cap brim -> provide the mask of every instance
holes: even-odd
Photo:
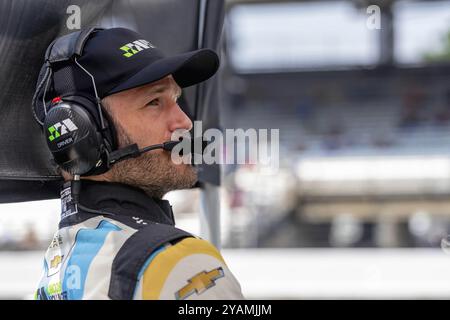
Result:
[[[122,83],[110,90],[106,95],[112,94],[137,87],[157,81],[171,74],[179,86],[183,88],[197,84],[210,78],[215,74],[219,67],[219,59],[217,55],[213,50],[207,49],[201,49],[170,57],[162,58],[154,62],[132,76]]]

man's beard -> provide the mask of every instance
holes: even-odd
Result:
[[[195,168],[190,165],[176,165],[171,162],[170,155],[168,157],[166,152],[162,153],[154,153],[150,152],[141,155],[140,157],[128,159],[115,164],[110,171],[111,177],[113,181],[130,185],[144,190],[149,196],[159,198],[168,192],[173,190],[189,188],[193,186],[197,180],[197,174]]]
[[[136,158],[127,159],[113,165],[108,173],[110,180],[115,182],[127,184],[142,189],[151,197],[160,198],[169,191],[189,188],[193,186],[197,180],[197,170],[191,165],[183,164],[177,165],[172,162],[169,151],[149,151]],[[116,124],[117,131],[120,145],[125,146],[133,143],[122,127]]]

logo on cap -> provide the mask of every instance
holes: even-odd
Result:
[[[155,48],[155,46],[148,41],[143,39],[139,40],[137,40],[127,44],[119,48],[121,50],[126,52],[122,54],[126,57],[128,58],[136,54],[137,53],[146,49]]]

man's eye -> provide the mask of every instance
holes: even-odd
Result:
[[[160,102],[159,99],[154,99],[152,100],[145,105],[159,105]]]

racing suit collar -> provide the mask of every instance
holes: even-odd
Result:
[[[81,180],[81,191],[79,197],[80,203],[86,207],[97,210],[103,210],[117,215],[138,216],[155,222],[173,225],[175,224],[172,208],[169,201],[150,197],[141,189],[125,184],[87,180]],[[63,184],[63,188],[70,186],[70,182]]]

